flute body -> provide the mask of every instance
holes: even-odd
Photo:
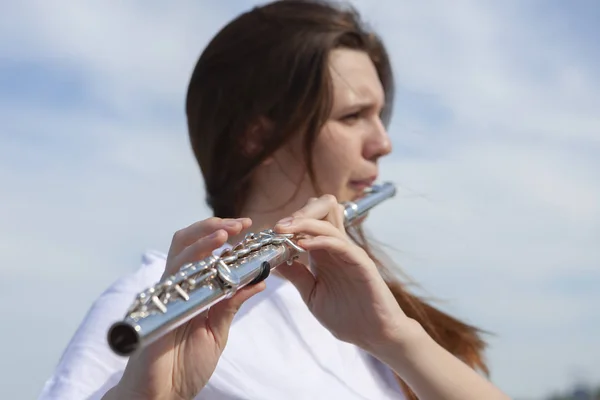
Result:
[[[116,354],[124,356],[130,355],[178,327],[222,300],[230,297],[243,287],[257,283],[267,278],[272,270],[285,263],[290,263],[305,251],[295,244],[293,235],[275,233],[272,229],[259,232],[247,234],[241,242],[217,256],[212,255],[200,261],[184,265],[173,275],[164,278],[155,285],[138,294],[123,319],[113,324],[108,331],[107,338],[109,346]],[[397,189],[391,182],[370,186],[362,197],[354,201],[344,203],[344,225],[350,227],[371,209],[395,195]]]

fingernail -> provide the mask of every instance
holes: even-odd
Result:
[[[286,217],[288,218],[281,219],[277,224],[277,225],[282,226],[287,226],[291,225],[293,221],[293,217]]]
[[[232,227],[236,227],[241,223],[235,220],[233,221],[226,221],[225,224],[227,226]]]
[[[220,233],[220,230],[213,232],[212,234],[207,237],[210,239],[214,239],[218,237]]]

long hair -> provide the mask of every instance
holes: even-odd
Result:
[[[187,93],[186,110],[191,146],[204,178],[207,202],[217,217],[239,217],[249,192],[252,174],[260,164],[299,133],[304,134],[303,153],[307,173],[314,183],[316,179],[312,163],[312,149],[316,138],[329,116],[332,105],[332,85],[328,67],[329,54],[334,49],[345,48],[363,51],[372,59],[385,92],[385,108],[382,113],[383,124],[389,125],[394,97],[394,86],[392,70],[387,52],[379,36],[366,28],[356,10],[349,6],[343,7],[316,0],[279,0],[260,6],[240,15],[221,29],[202,52],[192,74]],[[487,368],[482,355],[485,345],[479,330],[445,313],[408,291],[405,284],[385,272],[389,270],[375,256],[375,251],[359,228],[353,238],[376,262],[396,299],[406,315],[418,321],[435,341],[467,364],[487,374]],[[408,399],[417,399],[409,387],[398,378]]]

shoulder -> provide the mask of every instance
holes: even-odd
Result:
[[[112,284],[94,301],[74,335],[69,346],[62,358],[68,355],[74,344],[79,347],[96,346],[98,350],[102,349],[103,353],[112,354],[106,342],[106,332],[112,323],[123,318],[129,307],[139,292],[155,284],[162,276],[166,263],[166,254],[151,250],[143,253],[141,259],[141,265],[133,272],[123,275]],[[120,356],[116,359],[121,360]]]
[[[147,251],[142,254],[141,265],[133,272],[122,276],[111,285],[95,300],[76,333],[73,339],[92,340],[97,340],[101,339],[103,345],[108,349],[106,342],[105,334],[109,326],[117,320],[122,319],[137,293],[153,285],[159,280],[163,273],[166,263],[166,255],[156,251]],[[107,329],[101,332],[101,328]],[[84,333],[88,334],[86,337]]]
[[[157,251],[150,250],[142,253],[141,264],[134,272],[122,276],[106,289],[93,303],[65,349],[52,376],[45,383],[40,399],[72,399],[87,398],[95,393],[100,397],[112,386],[111,381],[120,378],[119,372],[123,370],[126,364],[126,359],[113,353],[108,346],[106,339],[106,334],[109,328],[115,321],[122,319],[137,293],[156,283],[162,275],[166,264],[166,255]]]
[[[140,266],[133,272],[122,276],[106,289],[93,303],[65,349],[52,376],[45,382],[40,399],[60,399],[101,398],[104,393],[117,383],[126,365],[127,358],[118,356],[111,351],[107,343],[106,334],[113,323],[123,318],[137,294],[158,282],[164,272],[167,256],[164,252],[148,250],[142,254]],[[214,250],[213,254],[219,254],[231,245],[227,244]]]

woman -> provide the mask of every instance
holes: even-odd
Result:
[[[438,310],[407,292],[401,284],[385,278],[388,274],[373,255],[359,229],[352,235],[344,229],[339,203],[357,196],[378,177],[378,160],[392,151],[385,127],[393,105],[392,74],[386,50],[376,35],[363,29],[356,13],[315,1],[276,1],[245,13],[224,27],[204,50],[194,70],[188,90],[187,112],[190,140],[205,181],[208,202],[215,217],[193,224],[175,234],[166,259],[154,254],[147,256],[144,268],[118,282],[97,301],[65,353],[56,375],[46,385],[43,398],[166,399],[393,399],[503,399],[507,397],[474,370],[486,371],[479,331]],[[182,264],[205,257],[239,241],[246,232],[274,227],[279,232],[304,235],[299,243],[311,257],[279,268],[266,281],[248,288],[170,333],[126,361],[109,352],[105,336],[110,324],[123,316],[136,293],[155,283],[164,274],[171,274]]]

